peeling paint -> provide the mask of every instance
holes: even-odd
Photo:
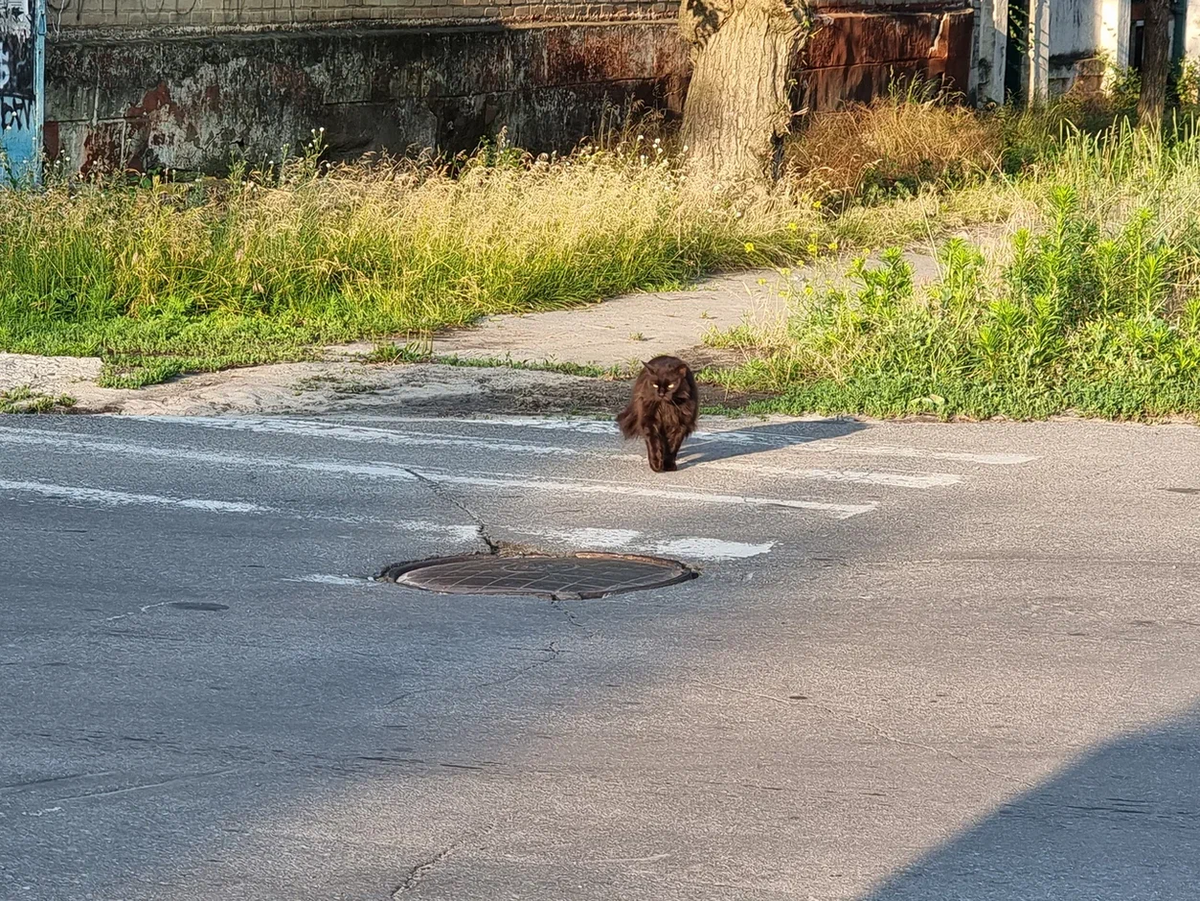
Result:
[[[182,36],[172,40],[91,41],[63,34],[53,40],[48,66],[48,115],[53,124],[52,155],[66,154],[83,169],[170,168],[213,171],[226,167],[233,153],[256,162],[278,157],[281,146],[300,147],[322,126],[332,158],[351,158],[370,151],[402,152],[414,144],[454,152],[473,149],[481,138],[506,127],[512,141],[535,151],[567,148],[598,129],[603,114],[632,101],[670,113],[681,108],[687,56],[672,24],[613,23],[524,29],[362,30],[293,31],[269,34]]]

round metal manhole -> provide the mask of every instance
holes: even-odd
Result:
[[[695,578],[699,573],[676,561],[651,557],[594,553],[580,553],[571,556],[527,555],[513,556],[475,555],[433,559],[391,566],[380,575],[381,579],[410,587],[447,594],[480,595],[532,595],[557,600],[598,598],[619,593],[667,586]]]

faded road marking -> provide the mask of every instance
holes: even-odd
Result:
[[[45,496],[112,506],[145,505],[180,508],[220,513],[258,514],[276,512],[269,508],[250,503],[192,498],[177,498],[158,495],[117,491],[84,487],[56,485],[42,482],[0,480],[0,490],[33,493]]]
[[[962,483],[963,477],[957,474],[924,472],[910,473],[857,470],[798,468],[764,464],[718,461],[708,464],[701,461],[694,464],[687,463],[689,469],[692,465],[713,466],[734,471],[742,471],[788,478],[850,484],[861,484],[910,489],[924,489],[946,487]]]
[[[435,483],[476,487],[514,488],[570,494],[627,496],[696,503],[788,508],[826,513],[838,519],[844,519],[875,510],[876,502],[849,504],[746,495],[733,495],[681,489],[657,489],[598,481],[574,481],[530,478],[518,479],[482,474],[460,475],[413,468],[412,472],[422,478]]]
[[[145,422],[180,424],[217,430],[302,436],[312,438],[324,438],[347,442],[423,447],[458,447],[470,449],[540,455],[579,454],[576,450],[546,445],[499,442],[483,437],[454,437],[429,433],[399,432],[391,430],[302,420],[237,418],[217,419],[206,417],[152,417],[124,417]]]
[[[725,443],[779,450],[794,449],[809,452],[918,459],[931,459],[964,462],[995,466],[1021,465],[1040,459],[1037,455],[1000,452],[964,452],[922,447],[866,444],[857,438],[851,442],[843,436],[828,437],[817,434],[789,436],[759,434],[753,431],[733,429],[727,431],[702,429],[694,434],[686,448],[693,449],[698,445]],[[357,421],[411,423],[432,426],[451,424],[463,424],[571,432],[590,435],[617,435],[616,425],[613,421],[547,417],[476,417],[448,419],[396,415],[361,416]],[[821,424],[821,420],[798,422],[799,426]]]
[[[373,587],[379,584],[370,579],[330,574],[313,574],[294,578],[286,578],[281,581],[288,582],[311,583],[340,586]]]
[[[422,480],[438,484],[459,485],[481,488],[513,488],[581,495],[605,495],[650,498],[679,502],[798,509],[828,514],[839,520],[875,510],[877,504],[873,501],[853,504],[750,495],[727,494],[685,489],[659,489],[598,480],[571,480],[510,477],[492,473],[473,473],[459,474],[387,463],[343,463],[339,461],[300,461],[283,458],[226,454],[180,448],[160,448],[143,445],[90,439],[79,435],[49,435],[0,427],[0,442],[57,446],[69,451],[91,453],[97,451],[226,465],[238,465],[259,468],[295,468],[304,470],[415,482]],[[276,512],[261,507],[259,512]]]
[[[706,560],[721,560],[744,559],[769,553],[775,542],[749,543],[702,537],[683,537],[664,540],[647,538],[641,531],[616,529],[580,528],[565,530],[514,530],[521,534],[562,542],[580,550],[592,549],[629,551]]]

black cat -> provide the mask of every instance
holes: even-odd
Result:
[[[693,374],[685,362],[673,356],[659,356],[645,363],[634,385],[632,398],[628,406],[619,414],[617,421],[622,434],[627,439],[639,436],[645,438],[650,468],[655,472],[675,471],[677,454],[685,438],[694,431],[698,420],[699,396]]]

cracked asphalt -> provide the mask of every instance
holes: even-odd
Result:
[[[379,411],[308,418],[5,417],[0,430],[0,899],[546,899],[851,899],[862,900],[1195,899],[1200,881],[1200,469],[1200,432],[1189,426],[1132,426],[1078,422],[960,425],[834,421],[707,421],[682,472],[656,477],[606,421],[504,418],[424,419]],[[690,583],[587,601],[426,594],[369,578],[394,562],[508,546],[663,554],[702,570]]]

